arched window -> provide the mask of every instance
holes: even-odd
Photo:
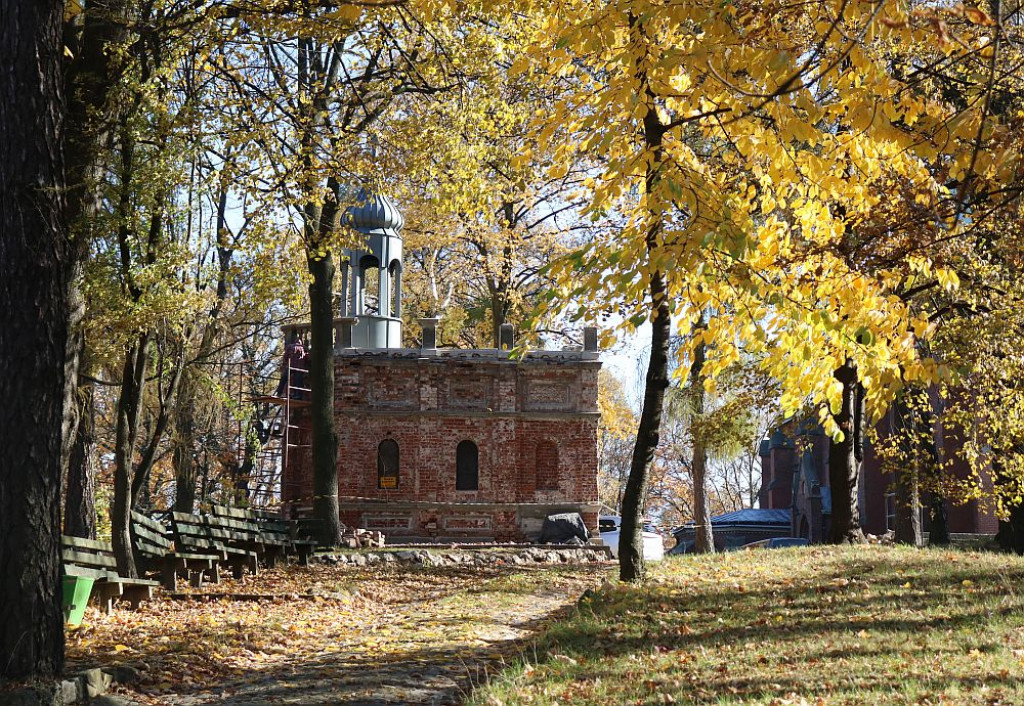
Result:
[[[341,276],[340,300],[338,303],[337,310],[340,316],[349,316],[351,300],[350,279],[350,262],[348,256],[343,256],[339,263],[339,268]]]
[[[361,258],[359,263],[360,277],[359,288],[360,305],[356,314],[379,314],[380,284],[380,262],[375,256],[366,255]]]
[[[396,441],[392,439],[386,439],[379,444],[377,457],[378,489],[398,490],[399,480],[399,447]]]
[[[538,442],[535,453],[536,483],[537,489],[546,490],[555,490],[559,489],[558,464],[558,448],[554,440],[546,439]]]
[[[391,282],[391,309],[390,316],[398,319],[401,315],[401,263],[397,260],[393,260],[389,266],[389,270]]]
[[[478,448],[474,442],[466,440],[458,443],[456,454],[456,490],[477,490],[479,481]]]

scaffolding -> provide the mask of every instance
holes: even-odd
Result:
[[[254,466],[271,471],[262,473],[262,485],[258,482],[252,486],[252,503],[264,507],[283,506],[288,493],[285,485],[285,472],[293,455],[311,447],[310,438],[309,409],[311,390],[308,386],[309,369],[296,366],[290,359],[285,361],[282,383],[274,395],[262,395],[250,398],[250,404],[277,408],[269,423],[267,440],[261,447]],[[241,438],[240,443],[247,444],[247,439]],[[259,487],[260,496],[256,494]],[[298,484],[292,480],[293,486]]]

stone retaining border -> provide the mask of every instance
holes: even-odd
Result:
[[[311,557],[311,561],[324,564],[362,566],[390,565],[455,566],[476,566],[550,564],[605,562],[612,560],[610,549],[606,546],[565,546],[549,545],[507,549],[490,549],[438,548],[400,549],[391,551],[331,552],[318,552]]]

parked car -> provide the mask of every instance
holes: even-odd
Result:
[[[621,516],[599,516],[599,528],[600,538],[610,547],[613,557],[618,558],[619,541],[621,528]],[[664,549],[663,538],[650,523],[644,523],[643,530],[643,547],[644,559],[648,561],[657,561],[664,559]]]

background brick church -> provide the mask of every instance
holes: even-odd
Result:
[[[424,319],[421,348],[402,349],[401,269],[402,265],[401,214],[385,196],[362,194],[362,205],[349,210],[350,225],[367,237],[367,250],[348,250],[341,266],[342,293],[335,342],[335,413],[338,436],[339,501],[342,523],[383,532],[391,539],[409,541],[499,541],[532,539],[539,532],[545,515],[565,511],[579,512],[592,532],[597,530],[598,376],[600,365],[594,329],[586,330],[583,351],[531,351],[524,359],[512,358],[512,327],[503,329],[501,350],[439,349],[435,347],[435,319]],[[282,475],[282,500],[295,508],[310,504],[313,484],[308,436],[308,410],[296,403],[288,416],[295,431]]]
[[[817,424],[790,420],[774,430],[760,445],[762,484],[758,497],[759,508],[771,510],[789,510],[789,529],[791,536],[804,537],[814,543],[827,539],[832,508],[828,472],[828,438]],[[871,444],[867,442],[858,487],[861,525],[867,533],[881,535],[895,528],[896,511],[893,474],[885,471]],[[975,500],[964,503],[946,503],[949,531],[958,534],[994,534],[998,528],[998,520],[991,505]],[[941,433],[941,426],[936,441],[940,455],[953,461],[949,471],[956,478],[969,478],[972,472],[963,458],[956,438]],[[882,431],[892,427],[890,410],[877,426]],[[930,531],[929,514],[921,509],[923,531]],[[985,473],[980,480],[991,488],[991,478]]]

